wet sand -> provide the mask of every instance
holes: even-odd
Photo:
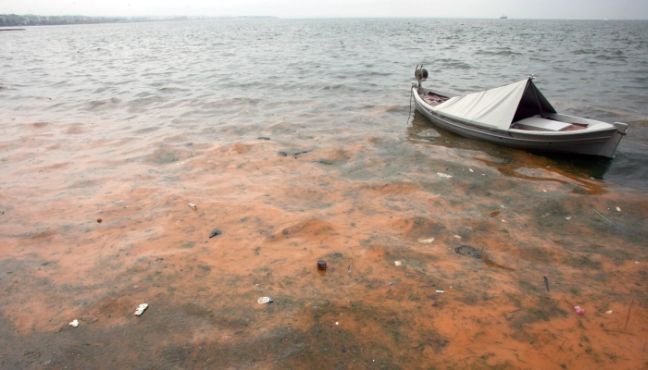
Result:
[[[432,135],[418,115],[405,134],[347,134],[340,140],[262,131],[252,135],[198,143],[184,137],[126,131],[108,135],[102,125],[88,123],[26,122],[12,125],[0,142],[2,187],[0,204],[0,369],[115,368],[355,368],[434,368],[637,369],[647,367],[648,299],[647,280],[648,198],[643,191],[610,186],[583,173],[561,169],[547,157],[480,144],[444,133]],[[150,305],[141,318],[132,314],[143,301]],[[275,302],[263,306],[256,302],[260,296],[271,296]],[[316,269],[319,258],[328,262],[326,273]],[[78,329],[67,325],[73,318],[81,321]],[[576,315],[574,305],[584,307],[584,315]],[[208,238],[215,227],[223,234]]]

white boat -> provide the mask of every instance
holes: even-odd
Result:
[[[466,137],[484,140],[512,147],[539,151],[562,152],[600,156],[612,158],[628,127],[626,123],[616,122],[612,124],[596,120],[562,114],[559,114],[535,85],[532,77],[507,85],[462,96],[451,96],[429,89],[423,88],[421,84],[427,77],[427,71],[418,65],[415,74],[419,82],[411,87],[417,110],[424,115],[434,124],[447,130]]]

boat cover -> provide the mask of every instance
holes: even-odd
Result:
[[[512,123],[522,119],[537,115],[542,116],[547,113],[556,113],[556,111],[538,89],[530,78],[508,85],[466,95],[452,98],[436,106],[430,108],[434,111],[457,118],[470,121],[495,128],[505,130],[509,129]]]

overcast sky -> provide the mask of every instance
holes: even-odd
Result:
[[[254,16],[263,15],[285,17],[446,17],[491,18],[506,15],[511,18],[559,18],[582,19],[648,19],[648,0],[266,0],[71,0],[0,0],[0,14],[6,13],[52,15],[132,16],[173,16],[177,15],[198,16]]]

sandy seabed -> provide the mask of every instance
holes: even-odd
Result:
[[[291,139],[271,132],[224,142],[196,143],[180,136],[145,142],[148,133],[106,137],[97,125],[30,122],[0,140],[0,369],[181,369],[277,368],[332,369],[344,368],[537,369],[638,369],[647,367],[648,309],[647,270],[648,198],[644,192],[607,186],[604,182],[553,167],[549,158],[507,149],[508,160],[442,142],[465,140],[441,136],[436,146],[418,139],[423,128],[411,127],[406,139],[378,135],[322,141],[316,138]],[[132,315],[138,304],[145,302],[150,306],[140,318]],[[328,271],[317,271],[316,261],[326,259]],[[273,303],[262,305],[256,301],[261,296],[272,296]],[[67,324],[74,319],[80,320],[76,329]],[[223,234],[208,238],[215,227]],[[577,305],[585,310],[581,316],[574,311]]]

